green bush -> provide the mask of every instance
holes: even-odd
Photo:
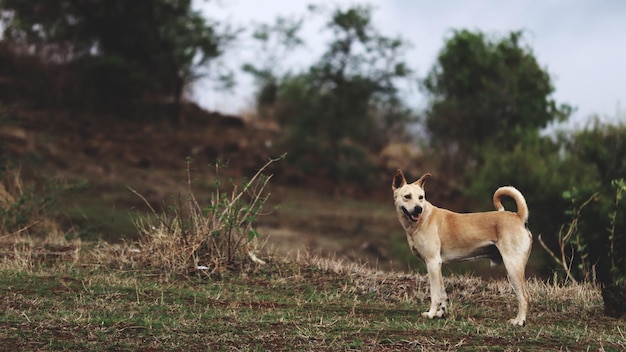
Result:
[[[601,195],[600,191],[584,197],[577,188],[563,193],[563,198],[570,202],[570,207],[565,213],[571,217],[571,221],[562,226],[558,236],[559,250],[557,254],[541,242],[554,259],[564,270],[568,278],[574,282],[582,281],[593,282],[599,282],[604,285],[623,285],[626,281],[626,261],[622,254],[626,249],[626,239],[624,221],[620,215],[626,211],[626,207],[622,200],[626,187],[624,179],[611,182],[614,197],[609,194]]]
[[[601,124],[597,122],[590,127],[573,133],[562,140],[562,163],[569,163],[576,166],[570,168],[570,174],[557,173],[571,178],[560,187],[565,205],[554,210],[563,212],[565,218],[558,232],[546,233],[547,243],[542,243],[558,264],[563,269],[570,280],[599,282],[604,285],[623,284],[626,278],[626,263],[620,254],[626,252],[626,221],[622,215],[626,212],[626,206],[622,200],[625,188],[626,168],[626,129],[624,125]]]
[[[623,283],[626,276],[626,264],[619,254],[626,252],[626,220],[622,214],[626,214],[626,204],[621,200],[626,172],[626,124],[602,124],[596,121],[593,125],[586,129],[578,131],[571,136],[568,147],[572,157],[578,159],[594,180],[579,183],[566,194],[575,203],[579,203],[595,194],[594,201],[581,212],[578,226],[578,230],[585,244],[583,248],[577,248],[579,257],[585,259],[587,263],[579,263],[579,267],[586,269],[578,274],[580,278],[597,276],[597,280],[604,284]]]

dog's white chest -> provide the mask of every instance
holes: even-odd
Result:
[[[407,240],[409,247],[414,255],[416,256],[422,260],[424,260],[424,256],[423,253],[425,244],[423,239],[418,236],[407,233]]]

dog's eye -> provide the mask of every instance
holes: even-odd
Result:
[[[418,200],[423,200],[424,198],[423,194],[422,196],[421,194],[418,198],[420,199]]]
[[[408,195],[404,195],[404,198],[408,200],[409,200],[413,197],[412,196],[411,194],[406,194]]]

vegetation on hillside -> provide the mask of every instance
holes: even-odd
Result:
[[[101,111],[109,111],[120,114],[134,104],[147,99],[173,101],[173,114],[178,114],[185,89],[199,78],[206,75],[208,64],[221,55],[236,35],[236,31],[215,21],[206,20],[198,11],[193,9],[191,0],[135,2],[112,0],[44,2],[30,1],[4,0],[0,5],[2,20],[5,24],[2,42],[18,55],[39,57],[45,63],[65,69],[58,79],[63,81],[63,87],[71,92],[60,104],[70,104]],[[227,72],[212,71],[213,77],[227,79]]]
[[[303,20],[289,21],[279,18],[274,26],[261,25],[254,33],[261,46],[274,48],[268,54],[268,59],[258,64],[248,63],[244,70],[254,75],[258,83],[258,109],[277,121],[283,129],[282,147],[290,152],[286,163],[300,171],[302,177],[315,172],[316,176],[343,182],[362,183],[371,182],[375,165],[370,155],[376,155],[391,141],[404,141],[408,139],[405,125],[415,119],[415,115],[400,98],[398,83],[411,77],[411,71],[403,58],[409,44],[400,38],[388,37],[379,32],[372,21],[372,8],[364,5],[331,10],[314,7],[316,14],[329,16],[325,31],[332,35],[321,57],[308,68],[300,72],[285,71],[270,60],[283,50],[303,45],[302,40],[298,35]]]

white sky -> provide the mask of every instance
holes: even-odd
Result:
[[[260,56],[245,43],[253,23],[273,23],[277,16],[305,16],[307,4],[370,4],[374,6],[373,18],[375,27],[384,35],[391,37],[399,36],[412,44],[405,61],[417,72],[419,78],[423,78],[435,62],[436,56],[453,29],[479,30],[491,35],[502,37],[515,30],[525,30],[525,41],[532,49],[540,65],[548,70],[556,89],[553,96],[557,103],[568,103],[578,109],[570,120],[576,125],[580,125],[595,113],[605,120],[626,120],[626,1],[620,0],[440,0],[376,0],[352,1],[226,0],[208,1],[196,0],[194,4],[210,18],[246,28],[239,42],[223,59],[233,69],[240,72],[239,68],[243,62],[252,62]],[[193,94],[197,102],[206,108],[227,113],[239,113],[252,108],[254,87],[248,74],[236,75],[238,85],[233,92],[222,93],[209,89],[207,85],[200,83]],[[318,59],[325,47],[326,40],[319,35],[324,23],[318,21],[307,26],[302,34],[308,45],[307,50],[295,54],[288,63],[276,63],[280,67],[307,67]],[[413,89],[405,92],[409,105],[419,109],[427,104],[421,91]]]

